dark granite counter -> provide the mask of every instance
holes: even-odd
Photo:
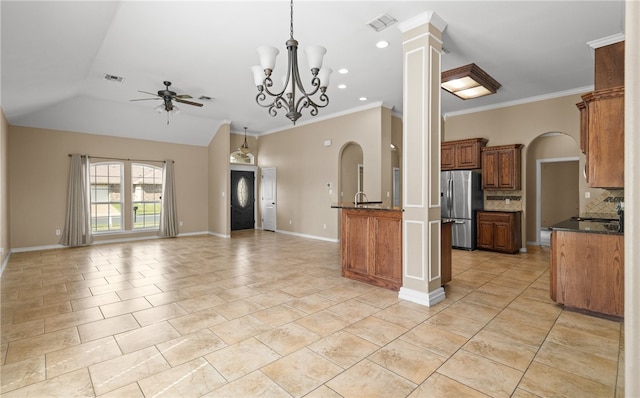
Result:
[[[357,204],[357,205],[352,202],[336,202],[331,205],[331,208],[346,209],[352,209],[375,210],[398,211],[403,211],[402,207],[394,206],[387,202],[368,202],[361,204]]]
[[[551,230],[558,230],[574,232],[594,233],[618,235],[623,235],[623,232],[619,232],[619,221],[610,215],[598,215],[591,214],[587,215],[583,215],[565,220],[548,228]]]

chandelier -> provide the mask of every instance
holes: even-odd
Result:
[[[305,52],[312,75],[310,92],[303,87],[298,67],[297,51],[298,43],[293,36],[293,0],[290,1],[290,39],[286,41],[288,56],[288,67],[286,76],[283,80],[283,89],[278,92],[271,91],[273,86],[272,75],[279,50],[271,46],[261,46],[257,49],[261,65],[252,67],[254,78],[258,91],[256,101],[259,106],[267,108],[270,115],[275,117],[278,110],[283,108],[287,110],[286,116],[294,123],[301,117],[301,111],[305,108],[310,108],[310,115],[315,117],[318,113],[318,108],[323,108],[327,106],[329,101],[326,91],[332,70],[326,67],[322,68],[323,55],[327,52],[324,47],[315,45],[306,47]],[[311,97],[315,95],[320,92],[316,103]]]
[[[244,127],[244,133],[245,131],[244,139],[244,143],[238,148],[243,154],[247,154],[249,151],[249,147],[247,141],[247,127]]]

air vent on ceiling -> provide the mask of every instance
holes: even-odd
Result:
[[[198,99],[204,101],[211,101],[215,98],[207,96],[203,95],[198,98]]]
[[[389,15],[387,14],[383,14],[368,22],[368,25],[377,32],[378,32],[397,22],[397,20]]]
[[[122,83],[124,79],[123,77],[115,76],[116,75],[105,74],[104,76],[105,80],[111,81],[114,82]]]

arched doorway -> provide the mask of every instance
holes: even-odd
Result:
[[[356,193],[360,191],[364,191],[364,171],[363,151],[361,146],[353,141],[345,145],[341,151],[339,169],[340,177],[340,181],[339,191],[340,201],[349,202],[353,201]]]

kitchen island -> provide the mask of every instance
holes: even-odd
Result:
[[[356,205],[350,202],[339,202],[330,206],[341,210],[341,249],[342,275],[345,277],[396,291],[402,286],[402,208],[393,206],[383,203],[368,203]],[[451,281],[451,230],[452,220],[443,220],[441,228],[442,237],[441,258],[441,275],[443,284]]]
[[[593,217],[574,217],[552,226],[551,247],[550,291],[551,299],[569,309],[576,309],[619,318],[624,317],[624,234],[618,231],[618,222],[612,217]]]

